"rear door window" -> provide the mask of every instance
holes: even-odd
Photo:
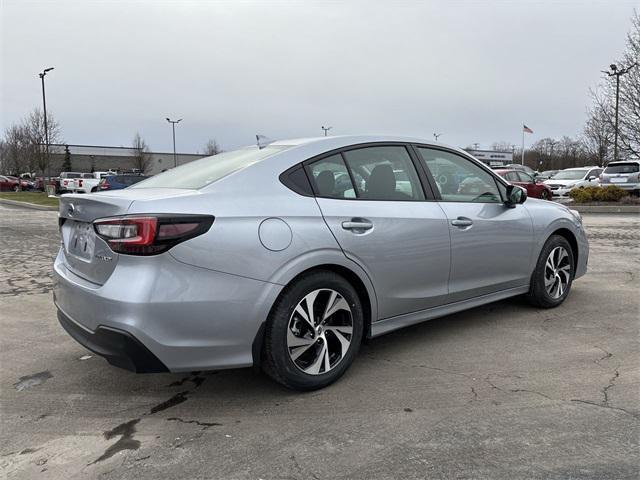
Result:
[[[343,155],[355,181],[358,198],[365,200],[391,200],[400,201],[425,200],[419,178],[407,149],[403,146],[378,146],[376,147],[367,147],[345,151]]]

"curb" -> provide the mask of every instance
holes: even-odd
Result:
[[[41,205],[31,203],[12,200],[6,199],[0,199],[0,204],[23,207],[25,208],[43,211],[58,211],[59,209],[58,207]]]
[[[572,204],[570,205],[566,205],[570,208],[576,210],[581,213],[616,213],[625,214],[640,213],[640,205],[618,205],[620,206],[612,205],[580,205]]]

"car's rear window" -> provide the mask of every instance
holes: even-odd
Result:
[[[249,147],[196,160],[172,169],[135,184],[130,188],[175,188],[198,189],[210,184],[221,178],[241,169],[245,168],[289,147],[269,145],[261,149],[257,147]]]
[[[609,164],[604,171],[605,174],[618,174],[631,173],[635,173],[640,171],[640,164],[635,162],[628,162],[624,163]]]

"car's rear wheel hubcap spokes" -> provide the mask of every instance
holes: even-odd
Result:
[[[544,278],[545,288],[550,297],[554,299],[558,299],[565,293],[571,277],[571,265],[569,255],[567,251],[564,247],[559,246],[553,249],[550,253],[545,263]]]
[[[347,353],[353,338],[353,318],[349,304],[341,294],[331,289],[318,289],[307,294],[296,306],[289,320],[287,331],[287,351],[294,364],[305,373],[315,375],[327,373],[338,365]]]

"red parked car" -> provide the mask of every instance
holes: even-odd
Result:
[[[0,176],[0,191],[17,191],[19,190],[18,181],[12,177],[4,176]]]
[[[498,169],[494,172],[506,179],[509,183],[526,188],[528,197],[539,198],[547,200],[551,199],[553,195],[551,189],[546,184],[537,181],[534,177],[523,171],[519,170]]]

